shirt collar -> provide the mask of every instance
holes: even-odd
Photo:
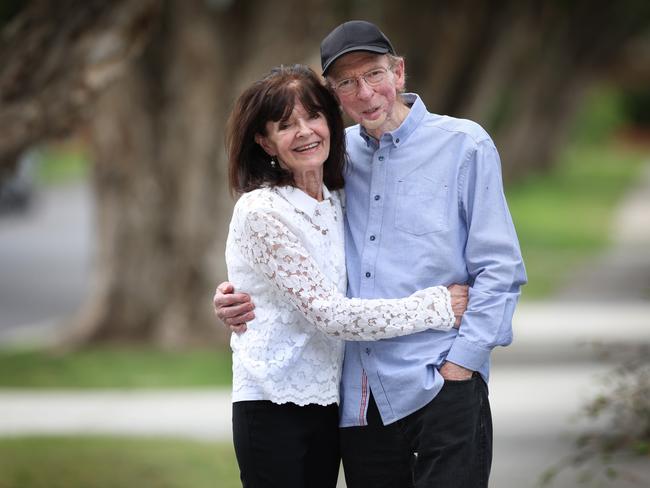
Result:
[[[331,195],[324,183],[322,188],[323,194],[323,199],[322,203],[307,194],[297,187],[287,186],[276,187],[277,192],[282,196],[293,206],[310,217],[314,217],[317,209],[325,203],[328,203]]]
[[[410,106],[410,110],[407,116],[400,126],[392,132],[388,132],[382,135],[382,140],[386,140],[395,147],[398,147],[405,142],[421,122],[426,112],[426,108],[420,97],[414,93],[405,93],[401,95],[403,101],[406,105]],[[360,134],[369,146],[371,144],[376,145],[375,139],[369,135],[363,126],[360,126]]]

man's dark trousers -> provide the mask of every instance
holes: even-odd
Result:
[[[492,425],[487,386],[477,372],[471,379],[463,381],[446,381],[441,391],[429,404],[395,423],[383,426],[375,401],[371,396],[368,408],[367,426],[340,429],[341,450],[346,480],[347,488],[487,488],[492,456]]]

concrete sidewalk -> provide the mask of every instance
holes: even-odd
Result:
[[[229,440],[231,436],[230,416],[231,412],[230,391],[210,390],[99,390],[95,391],[37,390],[0,390],[0,435],[7,436],[45,434],[49,435],[98,434],[140,436],[166,436],[210,440]]]

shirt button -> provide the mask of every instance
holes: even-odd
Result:
[[[400,139],[398,138],[394,141],[397,143],[401,142],[400,141]]]
[[[383,156],[379,156],[379,161],[383,161],[384,159],[384,157]]]
[[[375,201],[381,200],[379,199],[381,198],[380,195],[375,195],[374,198]]]
[[[370,237],[370,241],[375,241],[376,237],[377,236],[371,235]]]
[[[365,275],[368,279],[371,275],[371,274],[370,272],[366,272]]]
[[[366,348],[365,351],[367,355],[370,355],[371,351],[370,348]]]

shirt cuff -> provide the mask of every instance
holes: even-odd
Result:
[[[482,347],[468,341],[462,337],[457,337],[454,342],[446,358],[446,360],[473,371],[479,371],[485,362],[489,360],[491,349]]]

